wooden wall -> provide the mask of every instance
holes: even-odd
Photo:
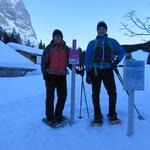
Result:
[[[25,76],[25,75],[27,72],[35,70],[36,69],[22,68],[16,68],[4,67],[0,67],[0,77],[16,77]]]

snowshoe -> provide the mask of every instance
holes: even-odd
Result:
[[[118,115],[111,115],[113,116],[107,115],[109,121],[111,125],[120,124],[121,124],[121,120],[116,116]]]
[[[103,116],[99,117],[95,117],[93,121],[91,122],[91,126],[96,126],[101,127],[103,124]]]
[[[47,125],[53,128],[55,128],[55,121],[48,121],[47,118],[43,118],[42,121],[43,122]]]
[[[47,118],[43,118],[42,121],[43,122],[47,125],[52,128],[62,128],[66,126],[68,124],[69,120],[67,119],[60,122],[54,121],[56,120],[52,121],[48,121]]]
[[[65,127],[69,122],[69,119],[67,117],[63,116],[59,117],[56,117],[55,120],[55,125],[56,127],[59,126]]]

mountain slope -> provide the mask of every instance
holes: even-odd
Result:
[[[0,0],[0,24],[2,27],[4,29],[9,32],[11,32],[14,27],[20,34],[22,39],[26,42],[28,39],[32,41],[30,42],[35,42],[37,39],[36,34],[32,26],[30,15],[27,10],[24,4],[23,0]]]

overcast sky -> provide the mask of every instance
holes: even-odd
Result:
[[[23,0],[31,16],[32,23],[36,33],[39,40],[42,39],[47,45],[51,39],[51,35],[54,29],[60,29],[63,33],[64,39],[69,46],[71,45],[73,39],[77,39],[77,43],[79,47],[86,49],[88,42],[96,37],[97,34],[96,29],[97,23],[102,20],[106,22],[108,26],[108,33],[109,37],[115,38],[121,44],[130,44],[142,42],[142,40],[138,38],[130,38],[124,35],[124,31],[120,31],[121,27],[121,22],[125,22],[124,15],[131,10],[136,10],[137,16],[144,18],[149,15],[150,4],[150,0],[102,0],[104,1],[98,0],[35,0],[37,1],[29,0]]]

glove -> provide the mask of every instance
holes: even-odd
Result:
[[[43,80],[48,80],[48,73],[44,74],[43,75]]]
[[[91,84],[93,82],[91,80],[90,71],[87,71],[86,74],[86,80],[87,84]]]
[[[72,69],[72,64],[68,64],[68,67],[71,71]]]
[[[111,67],[114,71],[116,69],[119,62],[117,58],[111,65]]]
[[[82,76],[84,76],[84,65],[80,65],[76,67],[76,74],[78,74]]]
[[[76,69],[76,74],[78,74],[82,76],[84,76],[84,70],[80,70]]]
[[[111,66],[112,70],[115,70],[117,67],[118,66],[114,63],[112,63]]]

